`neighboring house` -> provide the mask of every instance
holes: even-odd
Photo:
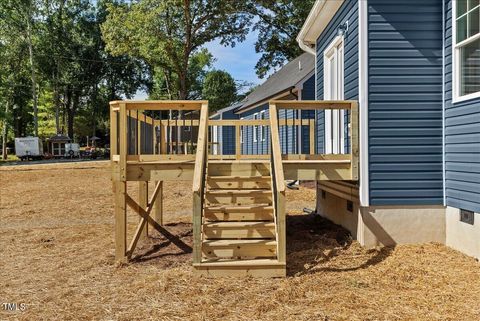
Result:
[[[211,146],[211,153],[215,155],[235,155],[235,128],[232,126],[213,126],[209,134],[210,136],[209,141],[216,143]],[[239,119],[238,115],[234,114],[234,110],[242,105],[242,102],[239,102],[227,107],[219,110],[209,118],[213,120],[222,120]]]
[[[480,136],[480,30],[479,19],[480,5],[478,1],[424,0],[317,0],[308,17],[297,39],[302,49],[315,57],[316,100],[359,100],[360,174],[359,184],[318,182],[317,212],[348,228],[361,244],[368,246],[434,241],[443,243],[473,256],[480,257]],[[334,111],[317,113],[317,150],[324,154],[348,152],[348,129],[344,126],[347,115]]]
[[[314,58],[311,54],[305,53],[288,63],[272,75],[262,84],[246,97],[241,106],[234,110],[240,119],[269,119],[269,100],[275,99],[279,100],[313,100],[315,96]],[[266,154],[270,153],[270,130],[268,126],[244,126],[241,133],[242,149],[242,154]],[[280,136],[282,151],[285,154],[291,154],[308,153],[309,142],[307,126],[285,126],[280,129]],[[291,119],[310,119],[314,117],[314,111],[290,111],[286,115],[281,111],[279,117]]]
[[[47,139],[50,153],[55,157],[64,157],[66,153],[66,144],[71,142],[71,139],[67,136],[61,134],[57,134]]]

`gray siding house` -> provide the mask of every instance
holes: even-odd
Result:
[[[260,85],[251,93],[246,97],[241,106],[235,109],[235,113],[242,119],[269,119],[269,100],[275,99],[286,100],[315,100],[315,92],[314,57],[307,53],[305,53],[289,62]],[[242,132],[242,154],[270,154],[270,140],[266,138],[270,136],[270,128],[258,126],[244,126]],[[307,134],[308,130],[307,126],[300,126],[297,128],[291,126],[280,128],[280,141],[283,154],[305,153],[309,146],[309,139]],[[312,119],[315,115],[313,111],[280,111],[279,117],[289,119]]]
[[[317,0],[314,5],[297,39],[301,48],[315,58],[315,100],[359,100],[360,178],[359,183],[337,182],[318,182],[317,212],[348,228],[361,244],[368,246],[437,241],[476,257],[480,256],[480,136],[480,2],[473,0]],[[328,154],[347,153],[349,149],[347,121],[349,114],[336,111],[316,112],[317,129],[316,144],[318,152]]]
[[[260,119],[269,119],[269,100],[273,99],[292,100],[315,100],[315,91],[314,58],[310,53],[305,53],[289,62],[279,70],[273,74],[246,97],[243,101],[218,111],[209,118],[213,120],[230,119],[243,119],[247,120]],[[241,133],[241,153],[245,155],[265,155],[270,153],[270,126],[242,126]],[[290,126],[286,128],[280,128],[281,147],[284,154],[308,153],[309,143],[308,126]],[[223,126],[214,129],[210,132],[211,140],[218,142],[219,149],[214,149],[215,154],[230,155],[235,154],[235,131],[233,126]],[[316,114],[312,111],[305,110],[296,112],[290,112],[280,111],[279,118],[313,119]]]

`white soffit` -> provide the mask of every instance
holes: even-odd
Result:
[[[296,39],[301,49],[312,54],[316,54],[314,49],[317,39],[324,30],[330,21],[341,6],[345,0],[316,0],[316,1],[307,18],[301,30]]]

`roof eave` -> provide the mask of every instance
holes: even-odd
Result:
[[[276,93],[262,99],[250,104],[241,106],[235,109],[234,108],[234,113],[237,114],[245,112],[253,108],[255,108],[259,106],[269,102],[272,98],[275,98],[279,96],[283,96],[287,95],[294,89],[296,89],[296,86],[291,86],[283,90],[279,91]]]
[[[316,1],[309,14],[296,39],[301,49],[311,54],[315,55],[315,47],[317,38],[319,37],[335,14],[344,2],[344,0],[316,0]]]

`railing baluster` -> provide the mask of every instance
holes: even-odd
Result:
[[[190,116],[190,131],[189,135],[190,147],[190,151],[193,155],[193,137],[192,139],[193,132],[192,127],[193,129],[192,123],[193,117],[193,113],[191,110],[189,114]]]

